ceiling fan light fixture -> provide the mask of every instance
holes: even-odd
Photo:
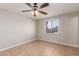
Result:
[[[38,16],[39,15],[38,10],[36,10],[34,11],[33,9],[32,14],[34,16]]]

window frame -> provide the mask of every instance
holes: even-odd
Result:
[[[59,19],[55,18],[51,19],[46,20],[46,33],[51,34],[59,34],[60,32],[60,23]],[[51,32],[47,32],[47,22],[49,21],[54,22],[52,21],[57,20],[58,24],[58,32],[52,32],[52,30],[51,28]],[[52,24],[51,23],[51,25],[52,25]]]

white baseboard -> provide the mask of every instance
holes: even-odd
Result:
[[[48,41],[49,42],[56,43],[68,46],[79,48],[79,46],[77,45],[70,44],[61,42],[53,41],[41,38],[38,38],[38,40]]]
[[[10,49],[11,48],[15,48],[13,47],[19,46],[23,44],[32,42],[33,41],[37,39],[30,39],[30,40],[18,43],[12,46],[10,46],[6,48],[0,49],[0,51],[4,51]]]
[[[33,41],[37,39],[32,39],[30,40],[18,43],[12,46],[10,46],[6,48],[0,49],[0,51],[4,51],[10,49],[11,48],[15,48],[13,47],[19,46],[23,44],[32,42]],[[46,39],[39,38],[36,40],[41,40],[50,42],[55,43],[62,44],[68,46],[75,47],[79,48],[79,46],[77,45],[76,45],[65,43],[55,41],[51,41]]]

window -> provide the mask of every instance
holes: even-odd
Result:
[[[57,33],[59,29],[59,23],[58,19],[53,19],[55,20],[50,20],[46,21],[46,32],[49,33]]]

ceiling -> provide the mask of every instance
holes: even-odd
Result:
[[[42,9],[39,9],[43,11],[44,11],[48,13],[48,15],[44,15],[39,13],[40,14],[36,17],[35,17],[30,13],[32,12],[26,12],[24,13],[20,11],[25,10],[27,10],[32,9],[25,4],[23,3],[0,3],[0,8],[7,10],[12,12],[17,13],[24,16],[35,19],[42,19],[47,18],[52,16],[61,15],[62,14],[75,12],[79,11],[79,3],[49,3],[49,6]],[[38,7],[39,6],[43,3],[38,3]],[[33,5],[32,2],[31,5]]]

